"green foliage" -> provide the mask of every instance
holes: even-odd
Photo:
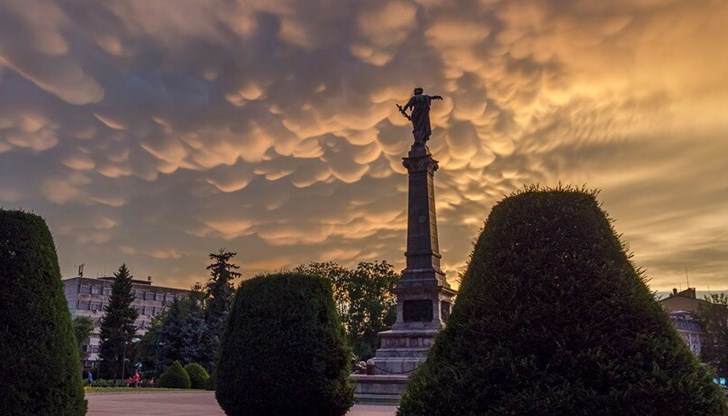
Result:
[[[318,263],[311,263],[305,266],[299,266],[295,270],[300,273],[314,275],[326,278],[331,282],[336,307],[346,331],[349,342],[353,347],[354,352],[360,360],[365,360],[373,356],[378,345],[377,333],[389,328],[396,321],[396,300],[395,291],[398,275],[394,270],[393,266],[385,261],[360,262],[355,269],[351,270],[338,265],[334,262]]]
[[[166,366],[158,368],[157,351],[159,340],[159,334],[163,323],[167,315],[167,309],[151,318],[150,326],[146,333],[142,337],[137,345],[136,354],[134,361],[142,364],[142,368],[149,372],[149,376],[144,378],[156,378],[159,374]]]
[[[529,190],[505,199],[495,206],[475,247],[447,328],[438,335],[425,363],[411,377],[401,401],[398,415],[466,416],[539,415],[611,416],[616,415],[726,415],[726,400],[685,345],[635,269],[593,194],[564,188],[553,191]]]
[[[234,292],[232,280],[242,275],[236,271],[240,267],[231,261],[236,254],[235,252],[229,252],[222,248],[216,253],[210,253],[209,258],[214,261],[207,268],[211,276],[204,288],[205,308],[205,319],[208,331],[207,335],[211,355],[209,359],[198,361],[211,371],[219,348],[225,321],[230,309]]]
[[[83,356],[82,347],[87,341],[93,330],[93,321],[91,318],[84,316],[77,316],[73,321],[74,337],[76,341],[78,350]]]
[[[705,296],[706,303],[700,305],[698,313],[703,326],[706,332],[706,338],[701,345],[701,354],[704,362],[709,363],[722,378],[728,375],[728,297],[723,293]]]
[[[102,361],[100,369],[103,377],[108,378],[122,378],[133,371],[130,360],[125,359],[133,357],[132,340],[136,331],[134,323],[139,313],[131,305],[135,298],[132,292],[132,277],[125,264],[122,264],[114,275],[115,279],[112,285],[112,293],[109,299],[109,303],[105,308],[105,313],[100,324],[100,350],[99,354]],[[123,364],[125,368],[121,369]]]
[[[191,383],[191,389],[207,389],[208,383],[210,377],[207,371],[200,365],[196,363],[189,363],[184,368],[189,376]]]
[[[191,382],[190,377],[179,361],[174,361],[170,367],[160,376],[158,385],[162,388],[170,388],[189,389],[191,386]]]
[[[268,276],[260,276],[243,283],[237,292],[231,313],[226,324],[216,375],[217,381],[216,398],[228,415],[312,415],[329,416],[344,415],[353,403],[353,387],[348,379],[351,350],[347,346],[344,332],[336,313],[329,281],[323,278],[293,273],[285,273]]]
[[[180,299],[175,299],[166,312],[158,332],[156,368],[160,371],[170,366],[175,360],[185,364],[196,362],[211,362],[214,347],[209,342],[208,327],[205,321],[204,311],[199,301],[192,297]]]
[[[0,413],[5,416],[40,415],[82,416],[86,414],[87,404],[84,395],[79,357],[71,318],[64,295],[55,247],[50,231],[41,217],[25,212],[0,210],[0,313],[0,403]]]

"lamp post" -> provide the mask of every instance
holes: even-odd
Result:
[[[126,349],[128,332],[126,329],[123,332],[124,336],[123,343],[123,355],[121,364],[122,368],[121,370],[121,374],[122,384],[125,378],[125,369],[126,353]]]

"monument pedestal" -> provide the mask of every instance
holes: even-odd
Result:
[[[434,197],[434,173],[439,167],[426,146],[415,144],[402,164],[408,169],[409,184],[408,193],[408,225],[406,258],[407,262],[397,286],[397,320],[391,329],[379,333],[380,347],[368,364],[373,374],[351,376],[356,383],[355,395],[358,402],[381,403],[398,403],[409,375],[424,361],[437,333],[444,328],[456,292],[451,289],[441,269]]]

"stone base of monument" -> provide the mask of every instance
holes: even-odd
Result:
[[[356,384],[355,395],[357,403],[378,403],[397,404],[410,374],[425,360],[429,347],[431,346],[438,331],[433,329],[406,329],[385,331],[378,333],[382,347],[377,350],[375,357],[368,362],[369,369],[373,374],[362,375],[357,374],[350,376]]]
[[[380,347],[376,352],[376,356],[367,362],[369,375],[352,375],[352,380],[356,383],[355,398],[358,403],[380,403],[397,404],[404,390],[407,380],[419,365],[425,361],[429,349],[432,345],[437,334],[443,327],[455,292],[448,288],[434,286],[417,290],[411,287],[403,292],[398,290],[398,319],[392,329],[378,333]],[[408,309],[410,300],[415,302],[415,309]],[[410,320],[412,313],[418,320]],[[400,288],[406,283],[401,281]]]
[[[406,375],[370,375],[354,374],[350,376],[355,385],[355,395],[356,403],[365,404],[378,404],[397,405],[399,402],[408,378]]]

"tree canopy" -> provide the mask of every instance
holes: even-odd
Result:
[[[722,377],[728,376],[728,296],[723,293],[706,295],[704,299],[709,303],[700,305],[698,313],[699,317],[706,333],[705,339],[701,344],[701,355],[704,361],[712,366],[718,375]]]
[[[91,318],[84,316],[76,316],[73,320],[74,335],[79,351],[83,358],[85,355],[83,351],[83,346],[88,340],[93,330],[93,321]]]
[[[394,270],[393,266],[385,261],[375,261],[373,262],[360,262],[355,269],[347,269],[334,262],[319,263],[315,262],[297,267],[296,272],[324,277],[331,282],[336,307],[346,331],[349,342],[358,358],[364,360],[374,356],[378,343],[377,333],[387,329],[393,325],[396,319],[396,300],[395,289],[399,275]]]
[[[159,372],[167,368],[175,361],[179,361],[184,365],[191,363],[201,363],[211,366],[214,358],[214,346],[210,344],[208,333],[208,327],[205,321],[204,311],[200,302],[193,297],[187,297],[180,299],[175,299],[169,307],[159,328],[157,339],[157,358],[156,367]]]

